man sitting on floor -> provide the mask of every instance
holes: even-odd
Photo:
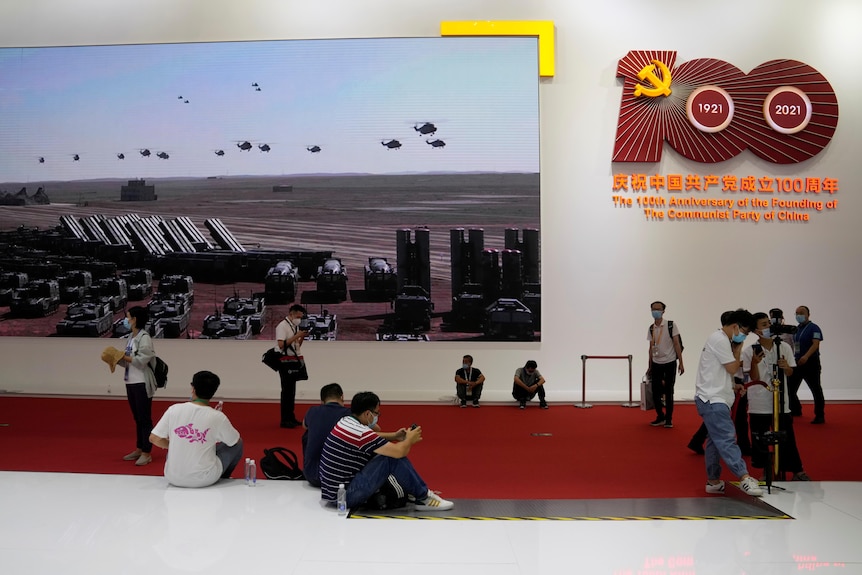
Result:
[[[320,480],[323,500],[332,502],[336,500],[339,483],[346,486],[347,507],[353,509],[365,503],[388,481],[394,480],[407,495],[409,500],[414,500],[416,511],[441,511],[450,509],[455,505],[450,501],[445,500],[429,489],[407,458],[412,446],[422,440],[421,427],[415,427],[408,430],[403,428],[395,433],[402,439],[396,444],[372,429],[378,422],[380,411],[380,399],[374,392],[360,392],[354,396],[351,402],[351,415],[344,417],[336,424],[325,441],[320,463]]]
[[[302,437],[303,463],[303,473],[306,480],[314,487],[320,487],[319,468],[321,454],[325,440],[333,428],[340,419],[350,414],[350,409],[344,406],[343,391],[339,383],[329,383],[320,389],[321,405],[311,407],[306,413],[302,423],[305,432]]]
[[[169,451],[164,471],[165,476],[171,484],[180,487],[204,487],[214,484],[221,478],[228,478],[242,457],[243,445],[239,433],[232,425],[225,414],[211,407],[209,403],[221,383],[217,374],[207,371],[199,371],[192,377],[192,401],[170,406],[153,430],[149,439],[152,444]]]

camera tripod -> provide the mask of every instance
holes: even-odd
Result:
[[[785,488],[773,485],[773,480],[786,481],[786,473],[780,466],[781,445],[786,441],[787,432],[781,428],[780,422],[785,400],[785,387],[783,381],[783,372],[777,363],[781,358],[780,337],[776,336],[774,342],[776,353],[776,359],[772,367],[772,378],[771,383],[773,398],[773,414],[772,429],[764,432],[753,433],[754,448],[764,449],[767,456],[767,463],[765,467],[765,481],[768,494],[773,489],[785,491]]]

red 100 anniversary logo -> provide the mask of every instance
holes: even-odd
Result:
[[[796,60],[774,60],[761,64],[746,74],[737,67],[722,60],[708,58],[691,60],[676,66],[676,51],[631,51],[618,63],[617,76],[625,79],[613,156],[614,162],[656,162],[660,160],[665,140],[679,155],[701,163],[716,163],[735,157],[746,149],[763,159],[776,164],[798,163],[813,157],[826,147],[834,134],[838,121],[838,103],[832,87],[824,76],[811,66]]]

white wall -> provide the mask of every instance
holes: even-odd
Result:
[[[314,399],[321,384],[338,380],[349,393],[373,388],[387,401],[435,400],[453,395],[452,375],[463,353],[472,353],[488,377],[487,400],[507,399],[513,370],[527,359],[536,359],[549,382],[549,400],[580,400],[582,355],[635,355],[635,382],[646,367],[646,336],[650,302],[661,298],[685,335],[687,372],[676,384],[680,398],[691,398],[700,348],[722,311],[741,306],[760,312],[778,305],[789,318],[798,304],[808,305],[823,331],[823,381],[827,399],[862,399],[854,358],[862,311],[857,299],[860,268],[862,199],[859,194],[862,112],[856,104],[862,85],[858,69],[862,40],[854,28],[862,19],[862,4],[855,0],[772,0],[701,3],[670,0],[608,0],[604,2],[487,0],[422,2],[405,0],[242,0],[77,0],[73,2],[33,0],[0,4],[0,41],[6,46],[23,46],[342,37],[437,36],[442,20],[553,20],[556,25],[556,77],[541,82],[543,341],[539,344],[399,344],[338,342],[305,345],[313,379],[301,387],[298,398]],[[801,59],[826,76],[839,96],[840,122],[830,145],[815,158],[794,166],[776,166],[747,153],[712,167],[687,161],[666,146],[662,161],[655,165],[612,166],[610,161],[622,86],[614,77],[618,59],[633,49],[678,50],[678,61],[719,57],[747,71],[771,58]],[[648,222],[635,210],[614,209],[610,200],[613,172],[680,173],[830,177],[840,179],[839,209],[804,224]],[[111,382],[113,394],[122,392],[118,376],[111,379],[98,357],[106,340],[0,339],[0,392],[105,394]],[[198,369],[210,369],[223,376],[224,396],[275,399],[278,395],[277,378],[257,361],[266,344],[259,342],[157,341],[158,351],[171,366],[171,394],[185,396],[187,379]],[[624,400],[627,396],[627,361],[589,361],[587,401]]]

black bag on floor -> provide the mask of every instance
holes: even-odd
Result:
[[[297,456],[292,450],[282,447],[275,447],[273,448],[265,448],[263,457],[260,461],[260,469],[268,479],[279,480],[303,480],[304,476],[298,462]]]

